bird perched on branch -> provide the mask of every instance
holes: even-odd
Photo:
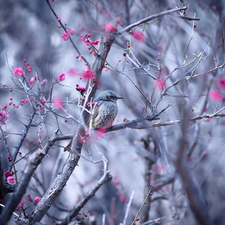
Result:
[[[101,128],[106,129],[112,126],[112,124],[114,121],[116,117],[118,112],[117,103],[116,103],[118,99],[123,99],[123,97],[115,95],[117,94],[111,90],[107,90],[103,92],[102,92],[96,97],[92,103],[92,113],[87,119],[86,124],[87,126],[92,128],[93,129],[97,129]],[[64,149],[64,151],[67,151],[71,146],[71,141]],[[89,106],[90,108],[90,104],[89,102]],[[91,122],[91,127],[90,125]]]
[[[123,99],[123,97],[116,95],[116,93],[111,90],[107,90],[102,92],[94,99],[93,105],[92,109],[93,107],[92,115],[90,115],[87,121],[87,126],[91,127],[92,129],[97,129],[101,128],[106,129],[112,126],[112,124],[114,121],[116,117],[118,112],[117,103],[116,103],[118,99]],[[91,122],[91,126],[90,125]]]

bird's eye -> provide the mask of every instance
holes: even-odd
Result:
[[[111,101],[111,97],[110,96],[106,96],[107,100],[110,101]]]

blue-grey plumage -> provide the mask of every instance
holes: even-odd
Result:
[[[116,101],[119,99],[123,99],[123,97],[116,95],[116,93],[111,90],[107,90],[105,91],[100,93],[94,100],[94,102],[96,102],[99,104],[94,107],[93,108],[93,114],[90,118],[89,116],[88,126],[91,120],[92,122],[92,126],[91,124],[92,129],[97,129],[102,128],[106,129],[112,126],[113,123],[117,115],[118,111],[118,109]]]

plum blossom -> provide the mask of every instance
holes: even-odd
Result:
[[[16,68],[15,67],[13,74],[16,76],[22,76],[24,73],[23,69],[20,67]]]
[[[62,108],[63,104],[61,98],[59,97],[55,97],[53,101],[54,104],[56,108]]]
[[[94,136],[96,140],[97,140],[103,136],[106,132],[106,129],[102,128],[99,128],[96,132]]]
[[[0,111],[0,124],[5,124],[5,122],[9,117],[9,115],[4,111]]]
[[[75,31],[70,29],[67,29],[67,31],[69,34],[70,35],[74,35],[75,33]]]
[[[75,69],[69,69],[67,72],[68,75],[71,76],[76,76],[78,73],[79,72]]]
[[[112,23],[107,23],[105,26],[105,29],[108,31],[113,32],[117,31],[116,30],[115,24],[114,26]]]
[[[215,90],[211,90],[209,93],[210,97],[214,100],[217,101],[222,102],[224,98],[223,96],[219,91]]]
[[[34,200],[35,203],[39,203],[40,199],[39,197],[36,197]]]
[[[158,78],[156,82],[156,86],[159,90],[163,90],[165,86],[165,82],[162,78]]]
[[[219,77],[217,81],[217,87],[220,89],[225,89],[225,78],[223,77]]]
[[[77,86],[76,90],[81,91],[86,91],[86,89],[85,88],[81,86]]]
[[[10,171],[5,171],[4,174],[6,178],[12,175]]]
[[[86,68],[84,72],[83,71],[82,76],[83,78],[88,80],[89,79],[93,78],[93,74],[94,75],[92,70],[90,68]]]
[[[24,201],[22,199],[19,204],[19,206],[23,206],[24,205]]]
[[[7,177],[7,182],[10,184],[14,184],[15,182],[15,181],[14,177],[10,176]]]
[[[146,41],[145,40],[145,37],[141,31],[136,30],[132,32],[132,36],[136,39],[142,42]]]
[[[60,81],[64,81],[65,79],[65,73],[60,73],[62,74],[58,75],[58,80]]]
[[[62,39],[65,41],[67,41],[69,39],[69,35],[68,34],[64,32],[62,35]]]

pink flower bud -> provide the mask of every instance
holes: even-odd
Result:
[[[47,83],[47,79],[45,79],[41,82],[41,86],[45,86]]]
[[[35,80],[35,77],[32,77],[29,82],[30,82],[31,85]]]
[[[34,199],[35,203],[39,203],[40,199],[41,198],[37,197]]]

